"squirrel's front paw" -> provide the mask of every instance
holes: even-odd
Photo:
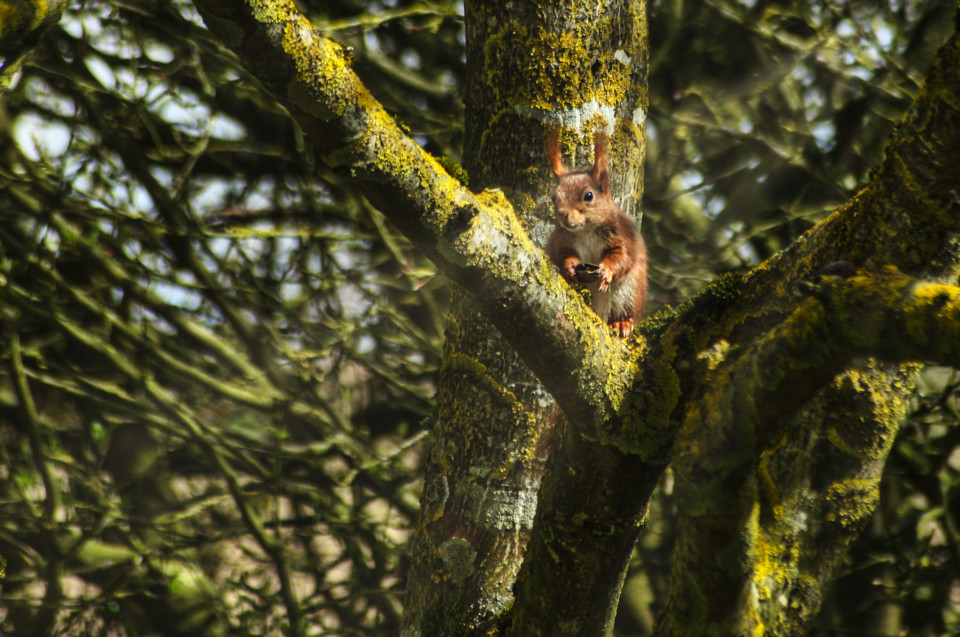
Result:
[[[600,275],[598,289],[601,291],[606,291],[609,287],[612,282],[612,274],[609,268],[608,268],[601,263],[599,267],[600,267]]]
[[[564,278],[569,282],[578,282],[577,269],[581,264],[579,260],[574,258],[568,258],[564,263],[561,272]]]

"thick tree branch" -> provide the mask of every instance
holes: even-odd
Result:
[[[760,456],[794,413],[856,357],[872,355],[894,361],[930,360],[960,366],[960,287],[916,281],[889,267],[876,274],[865,272],[849,278],[825,275],[811,289],[813,294],[777,327],[748,345],[732,346],[724,339],[700,353],[694,386],[705,388],[703,394],[689,404],[674,459],[678,482],[683,482],[684,506],[697,520],[698,539],[685,545],[678,559],[710,563],[712,575],[699,585],[702,599],[716,600],[717,609],[737,607],[745,577],[757,567],[756,545],[743,530],[758,498],[767,497],[770,507],[775,497],[762,491],[771,485],[757,479],[754,471]],[[513,628],[516,635],[602,633],[609,628],[603,594],[617,588],[621,565],[616,561],[638,532],[646,502],[663,464],[573,437],[561,450],[557,466],[604,467],[583,475],[550,477],[545,483],[539,522],[548,534],[535,534],[526,563],[531,572],[517,585],[524,596]],[[660,434],[662,458],[669,458],[674,429],[644,428],[646,445]],[[718,563],[709,552],[733,548],[737,554],[750,554],[750,559]],[[700,303],[683,314],[679,324],[690,325]],[[544,582],[560,577],[559,569],[566,574],[563,586],[543,587]],[[576,607],[575,599],[588,600],[592,614]],[[735,631],[748,631],[751,617],[745,616]],[[627,448],[625,430],[612,438]],[[669,330],[652,341],[659,344],[669,339]],[[586,510],[594,514],[587,519],[578,519]],[[544,617],[555,618],[556,624],[544,624]]]
[[[756,405],[761,438],[768,439],[776,435],[775,424],[806,401],[817,387],[840,371],[848,360],[858,356],[871,356],[891,362],[921,361],[960,367],[960,324],[959,287],[911,279],[890,265],[875,272],[862,271],[851,277],[826,276],[812,287],[813,298],[800,305],[790,318],[753,346],[751,354],[741,363],[756,381],[745,387]]]
[[[776,328],[749,345],[737,348],[722,340],[705,357],[709,369],[702,397],[687,410],[674,459],[678,497],[685,520],[678,543],[672,604],[675,608],[661,627],[665,634],[688,634],[692,626],[685,617],[698,614],[698,629],[734,634],[750,633],[762,625],[756,591],[771,586],[770,569],[778,568],[779,557],[766,552],[771,545],[768,526],[782,514],[780,496],[762,457],[776,441],[782,441],[795,410],[806,404],[856,357],[872,356],[892,362],[929,361],[960,367],[960,287],[914,280],[890,266],[874,272],[862,271],[850,277],[824,276],[808,288],[812,295]],[[863,480],[838,484],[834,489],[856,487],[859,492],[848,497],[876,502]],[[842,527],[850,526],[856,518],[845,518],[841,501],[838,518]],[[697,600],[709,600],[710,609],[693,610]],[[688,581],[684,573],[698,572],[697,581]]]
[[[701,347],[709,373],[697,384],[708,389],[685,408],[675,459],[678,501],[682,503],[670,610],[660,627],[663,634],[690,634],[723,624],[722,630],[750,632],[760,620],[759,596],[788,596],[801,608],[791,631],[816,614],[820,590],[808,582],[828,580],[837,559],[868,518],[876,502],[878,475],[900,420],[910,373],[869,361],[838,377],[859,356],[872,355],[895,361],[934,360],[956,365],[953,289],[909,281],[885,266],[889,263],[914,276],[947,280],[956,276],[960,205],[955,185],[960,175],[955,149],[960,146],[960,40],[956,34],[943,46],[926,82],[888,146],[885,162],[869,186],[790,247],[747,275],[735,293],[736,303],[707,321]],[[796,290],[827,264],[846,261],[871,273],[846,280],[831,277],[817,288],[820,299],[796,300]],[[791,458],[806,443],[819,451],[798,463],[816,475],[808,485],[790,471]],[[767,468],[774,465],[796,485],[791,493],[782,493]],[[797,554],[773,554],[776,545],[798,545]],[[928,327],[943,337],[925,342],[921,330]],[[774,621],[776,604],[766,605],[766,620]],[[818,427],[808,434],[785,427]],[[708,609],[699,600],[713,599]],[[813,521],[819,512],[830,517]]]
[[[718,480],[755,462],[769,441],[777,437],[786,418],[811,398],[813,394],[843,370],[852,358],[870,356],[896,363],[922,361],[960,367],[960,287],[916,280],[889,266],[876,274],[862,271],[851,277],[825,276],[810,288],[812,295],[775,329],[744,348],[733,348],[725,341],[715,345],[705,357],[711,389],[697,410],[702,413],[695,430],[682,434],[688,444],[695,440],[698,450],[681,446],[677,459],[678,470],[694,471],[689,463],[696,462],[696,471]],[[718,454],[720,449],[737,450]],[[704,454],[699,448],[711,450]]]
[[[955,33],[942,47],[923,85],[887,146],[884,162],[867,186],[788,248],[777,254],[752,272],[739,302],[752,306],[750,311],[760,318],[750,330],[764,331],[768,312],[756,312],[758,308],[781,308],[789,313],[797,302],[790,295],[802,281],[808,281],[831,262],[848,262],[857,267],[873,268],[890,264],[913,276],[940,280],[952,277],[960,261],[960,250],[957,245],[960,228],[960,201],[955,186],[960,178],[960,162],[955,151],[960,144],[960,35]]]

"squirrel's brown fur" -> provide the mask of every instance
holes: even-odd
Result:
[[[647,255],[645,243],[632,221],[615,203],[610,192],[606,148],[606,137],[601,131],[595,132],[595,159],[592,167],[570,170],[563,164],[558,141],[558,131],[554,130],[547,137],[547,149],[552,168],[559,181],[553,195],[557,224],[547,242],[546,251],[567,281],[584,284],[591,292],[593,310],[623,337],[628,336],[643,312],[647,290]]]

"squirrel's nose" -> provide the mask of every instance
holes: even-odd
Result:
[[[571,217],[570,211],[558,211],[558,218],[561,225],[568,229],[572,229],[576,228],[582,224],[578,221],[574,221]]]

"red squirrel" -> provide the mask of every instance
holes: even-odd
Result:
[[[553,195],[557,223],[547,242],[546,251],[567,281],[584,284],[591,292],[591,308],[622,337],[627,337],[643,312],[647,290],[647,253],[645,243],[632,220],[620,209],[611,196],[606,151],[606,135],[600,131],[595,132],[595,159],[592,167],[572,170],[564,165],[559,148],[558,129],[547,136],[547,150],[552,168],[559,181]]]

